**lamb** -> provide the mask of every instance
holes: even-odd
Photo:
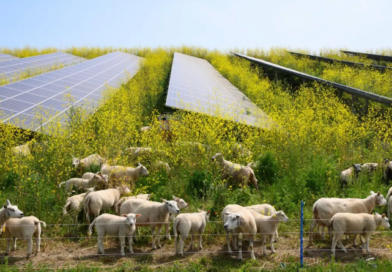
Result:
[[[19,210],[17,206],[11,204],[9,200],[7,198],[6,202],[6,206],[5,204],[1,210],[0,208],[0,226],[3,226],[7,220],[8,221],[11,218],[21,218],[25,215],[24,214],[23,212]]]
[[[140,132],[143,132],[141,133],[146,132],[151,130],[151,126],[145,126],[141,128],[140,127]]]
[[[362,246],[362,248],[366,248],[367,253],[370,254],[369,248],[369,244],[370,236],[376,229],[379,226],[389,229],[390,227],[389,221],[385,214],[381,215],[377,213],[373,215],[366,213],[359,213],[355,214],[351,213],[337,213],[331,218],[330,223],[334,232],[332,244],[332,255],[336,256],[335,255],[336,244],[338,243],[341,249],[346,253],[348,253],[343,244],[341,240],[344,234],[359,234],[365,238],[366,242]]]
[[[238,164],[230,162],[231,161],[226,161],[221,153],[217,153],[212,157],[212,161],[216,161],[220,164],[221,170],[221,178],[224,179],[228,179],[232,180],[236,183],[242,183],[246,186],[250,180],[257,190],[258,190],[257,180],[253,171],[252,168]]]
[[[82,159],[74,158],[76,157],[72,156],[72,165],[74,168],[83,170],[89,167],[94,164],[97,165],[101,166],[103,164],[104,160],[100,155],[96,154],[94,154]]]
[[[353,181],[353,177],[356,178],[358,177],[358,173],[362,172],[361,171],[361,165],[359,164],[353,164],[353,166],[347,169],[342,171],[340,175],[340,180],[342,188],[343,188],[345,184],[346,186]]]
[[[96,184],[95,185],[91,184],[92,185],[98,190],[107,189],[109,180],[109,176],[100,172],[95,173],[97,174],[91,172],[87,172],[83,174],[82,179],[95,179],[90,183],[94,183],[95,180]],[[103,177],[103,180],[96,176],[97,175]]]
[[[258,205],[246,206],[245,208],[253,211],[256,212],[261,215],[265,216],[265,215],[269,216],[275,213],[276,211],[274,207],[269,204],[262,204]],[[276,241],[279,237],[278,234],[278,230],[275,234]]]
[[[253,242],[255,238],[257,231],[257,226],[253,215],[251,211],[239,205],[234,204],[232,205],[227,205],[222,212],[222,220],[224,223],[224,228],[226,232],[227,241],[228,247],[228,252],[232,255],[232,251],[230,245],[230,241],[229,232],[232,231],[233,241],[233,247],[235,251],[237,248],[237,244],[236,240],[238,235],[239,240],[238,244],[239,248],[239,253],[238,258],[242,261],[242,242],[243,236],[247,237],[249,241],[249,246],[251,254],[251,258],[255,259],[253,246]]]
[[[116,213],[119,213],[120,208],[124,203],[125,202],[130,199],[146,200],[150,200],[150,198],[152,194],[139,194],[135,196],[130,196],[121,198],[117,203],[116,206]]]
[[[169,217],[169,221],[165,226],[165,234],[167,239],[170,240],[171,240],[170,231],[170,227],[169,222],[173,222],[175,218],[175,216],[174,214],[170,214]],[[172,196],[174,201],[178,202],[177,203],[177,205],[180,210],[188,207],[188,203],[183,199],[179,198],[175,196]]]
[[[274,212],[270,215],[261,215],[253,210],[250,210],[256,222],[257,228],[257,232],[260,233],[262,241],[263,255],[266,255],[266,238],[268,237],[271,245],[271,249],[274,254],[276,252],[273,245],[273,239],[274,235],[276,235],[279,223],[288,221],[289,219],[285,214],[283,211],[280,211]]]
[[[29,217],[17,218],[12,218],[8,220],[5,224],[5,237],[7,240],[7,244],[6,255],[9,255],[10,249],[11,240],[13,237],[13,250],[16,250],[16,239],[23,239],[27,240],[27,253],[26,257],[29,258],[32,253],[32,236],[34,235],[36,242],[36,256],[40,252],[41,230],[41,225],[46,228],[46,223],[33,216],[27,216]]]
[[[204,232],[206,224],[209,220],[210,212],[206,211],[199,210],[198,209],[199,213],[187,213],[178,215],[175,219],[173,224],[173,228],[175,239],[175,244],[176,254],[183,256],[184,242],[190,233],[192,235],[191,240],[190,249],[193,249],[193,244],[194,236],[197,232],[199,235],[199,249],[202,249],[202,235]]]
[[[151,228],[153,240],[152,241],[152,248],[156,250],[156,234],[158,235],[157,240],[157,244],[160,249],[161,245],[160,240],[160,235],[161,229],[163,225],[168,222],[170,213],[177,214],[180,212],[176,201],[169,201],[162,199],[163,203],[150,201],[139,201],[139,203],[133,207],[128,205],[123,204],[120,209],[120,214],[134,213],[138,213],[142,215],[137,219],[136,225],[137,227],[146,226],[150,226]],[[131,200],[133,199],[127,201],[137,202],[137,199]],[[157,232],[154,231],[157,227]]]
[[[27,156],[31,154],[30,148],[30,144],[28,143],[14,147],[12,147],[12,153],[16,156]]]
[[[391,161],[388,159],[384,159],[384,169],[383,173],[384,181],[385,181],[387,185],[391,179],[392,181],[392,161]]]
[[[139,177],[144,176],[148,176],[149,174],[148,170],[142,165],[141,166],[140,162],[136,168],[120,166],[110,166],[106,164],[103,164],[101,170],[102,173],[109,176],[109,180],[111,181],[116,180],[118,181],[135,182],[137,181]]]
[[[67,198],[65,206],[63,208],[63,215],[65,215],[70,211],[75,211],[79,210],[79,209],[83,203],[84,200],[87,194],[94,191],[94,188],[88,188],[87,190],[88,192],[72,196]]]
[[[135,231],[136,227],[136,218],[142,215],[138,214],[128,213],[130,214],[124,214],[120,216],[109,214],[103,214],[97,217],[91,224],[88,231],[88,236],[91,236],[93,227],[95,224],[98,237],[98,253],[104,254],[103,239],[106,234],[113,236],[119,237],[121,246],[121,255],[124,256],[125,255],[124,251],[125,243],[125,237],[128,237],[129,241],[129,252],[133,255],[132,240],[132,236]]]
[[[361,171],[368,173],[371,173],[377,170],[378,166],[379,166],[378,163],[365,163],[361,165]]]
[[[86,215],[87,222],[90,223],[90,213],[96,217],[100,214],[101,211],[105,211],[111,208],[115,209],[115,205],[119,200],[121,195],[125,195],[131,192],[128,186],[121,186],[114,189],[108,189],[100,191],[94,192],[89,193],[85,198],[84,205],[84,211]]]
[[[348,199],[332,198],[322,198],[316,201],[313,207],[313,218],[309,233],[309,245],[312,245],[313,235],[313,231],[317,224],[327,227],[329,231],[331,237],[332,237],[331,233],[332,229],[331,230],[330,220],[335,214],[340,212],[353,213],[366,213],[370,214],[376,206],[382,206],[387,204],[386,200],[380,192],[376,193],[375,194],[372,190],[367,198],[363,199],[347,198]]]
[[[98,188],[103,188],[107,186],[108,182],[108,177],[107,175],[103,175],[100,173],[96,174],[94,174],[94,176],[90,179],[76,178],[72,178],[66,181],[59,184],[59,188],[60,188],[65,184],[67,193],[71,193],[72,192],[72,188],[79,189],[85,189],[90,188],[95,186]]]

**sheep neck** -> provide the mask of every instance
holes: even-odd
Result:
[[[7,215],[6,209],[2,208],[0,211],[0,226],[1,226],[10,218]]]
[[[368,196],[367,198],[363,200],[363,203],[367,209],[369,214],[373,211],[376,206],[376,198],[375,200],[376,195],[370,195],[372,196]]]

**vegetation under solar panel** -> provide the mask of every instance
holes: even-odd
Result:
[[[366,53],[350,51],[343,50],[340,52],[342,52],[348,55],[361,56],[365,56],[370,59],[377,60],[375,61],[380,61],[384,60],[385,61],[392,62],[392,56],[379,55],[379,54]]]
[[[175,53],[171,73],[166,106],[181,109],[203,113],[214,116],[223,118],[250,125],[256,126],[267,127],[271,125],[268,117],[239,90],[234,86],[217,71],[214,68],[210,63],[205,60],[179,53]]]
[[[104,96],[104,90],[108,87],[118,87],[120,83],[133,77],[137,72],[141,58],[130,54],[119,52],[114,52],[103,56],[71,66],[0,87],[0,96],[4,98],[0,103],[0,110],[5,112],[2,122],[13,124],[21,128],[33,130],[37,130],[40,125],[45,125],[54,119],[60,119],[65,123],[68,112],[72,106],[80,107],[88,112],[92,112],[96,110],[99,100]]]

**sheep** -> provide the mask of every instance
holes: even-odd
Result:
[[[132,237],[136,227],[136,218],[142,215],[138,214],[128,213],[121,216],[114,215],[110,214],[103,214],[97,217],[90,225],[88,231],[88,236],[91,236],[93,226],[95,225],[98,236],[98,253],[104,254],[103,239],[106,234],[113,236],[119,237],[121,246],[121,255],[124,256],[125,255],[124,251],[125,243],[125,237],[128,237],[129,241],[129,252],[133,255],[132,241]]]
[[[378,163],[365,163],[361,165],[361,171],[368,173],[372,173],[372,172],[376,171],[379,165]]]
[[[6,255],[8,255],[10,251],[11,240],[13,237],[13,250],[16,250],[16,239],[23,239],[27,240],[27,253],[26,257],[29,258],[32,253],[32,236],[34,235],[36,242],[36,256],[40,252],[41,230],[41,225],[46,228],[46,223],[33,216],[27,216],[29,217],[17,218],[12,218],[8,220],[5,224],[5,237],[7,240],[7,244]]]
[[[102,173],[108,175],[110,181],[116,180],[119,181],[132,182],[136,182],[140,176],[148,176],[149,174],[148,170],[141,164],[139,163],[137,167],[136,168],[120,166],[110,166],[106,164],[103,164],[101,170]]]
[[[231,146],[231,150],[233,155],[233,158],[240,159],[246,158],[250,158],[252,156],[252,152],[243,145],[240,143],[236,142]]]
[[[24,214],[23,212],[19,210],[17,206],[11,204],[9,200],[7,199],[5,204],[1,210],[0,208],[0,226],[3,226],[7,220],[8,221],[11,218],[21,218],[25,215]]]
[[[206,224],[209,220],[210,212],[206,211],[198,210],[198,213],[187,213],[178,215],[175,219],[173,224],[173,228],[175,239],[175,244],[176,254],[183,256],[184,242],[190,233],[192,235],[191,240],[190,249],[193,249],[193,244],[194,236],[197,232],[199,235],[199,249],[202,249],[202,235],[204,232]]]
[[[391,161],[388,159],[384,159],[384,169],[383,173],[384,181],[385,181],[387,185],[391,179],[392,181],[392,161]]]
[[[170,231],[170,222],[173,222],[175,218],[175,216],[174,214],[170,214],[169,217],[169,221],[165,226],[165,231],[166,239],[171,240]],[[174,201],[178,202],[177,203],[177,205],[180,210],[188,207],[188,203],[183,199],[179,198],[175,196],[172,196]]]
[[[136,225],[137,227],[146,226],[150,226],[152,233],[152,248],[156,250],[156,234],[158,235],[157,240],[157,245],[160,249],[161,245],[160,240],[160,235],[161,229],[163,225],[168,222],[170,213],[177,214],[180,212],[176,201],[169,201],[162,199],[163,203],[150,201],[140,201],[134,207],[127,205],[123,204],[120,209],[120,214],[134,213],[138,213],[142,215],[137,219]],[[131,199],[127,201],[137,202],[136,199]],[[154,231],[157,227],[157,232]]]
[[[157,170],[163,170],[167,175],[168,176],[170,175],[171,171],[169,164],[165,162],[161,161],[157,161],[157,162],[153,164],[153,168]]]
[[[146,132],[147,132],[151,130],[151,126],[145,126],[141,128],[140,127],[140,132],[143,132],[141,133]]]
[[[151,156],[153,154],[152,150],[153,152],[152,148],[148,147],[130,147],[127,149],[130,155],[131,161],[138,162],[136,161],[141,161],[141,158],[147,159],[146,158]]]
[[[253,169],[253,170],[257,168],[257,163],[253,161],[251,162],[250,162],[246,165],[249,167]]]
[[[251,211],[239,205],[234,204],[232,205],[227,205],[222,212],[222,220],[224,223],[224,228],[226,232],[226,235],[228,247],[228,252],[232,255],[232,251],[230,245],[230,241],[229,232],[232,231],[233,241],[233,247],[235,251],[237,248],[237,244],[236,240],[238,235],[239,241],[238,243],[239,249],[238,259],[242,260],[242,242],[243,236],[247,237],[249,241],[249,246],[251,254],[251,258],[255,259],[253,246],[253,242],[255,238],[257,231],[257,226],[253,215]]]
[[[380,192],[376,193],[375,194],[372,190],[367,198],[363,199],[347,198],[348,199],[332,198],[322,198],[317,200],[313,206],[313,217],[309,233],[309,246],[313,244],[313,230],[317,224],[328,228],[331,237],[332,237],[331,232],[330,220],[335,214],[340,212],[357,213],[366,213],[370,214],[376,206],[382,206],[387,204],[386,200]]]
[[[361,248],[366,248],[367,253],[370,254],[369,248],[369,244],[370,236],[376,229],[379,226],[389,229],[390,227],[389,221],[385,214],[381,215],[377,213],[373,215],[366,213],[359,213],[355,214],[351,213],[337,213],[331,218],[330,223],[334,232],[332,244],[332,254],[334,257],[337,242],[341,248],[346,254],[347,252],[341,240],[344,234],[359,234],[363,236],[366,241]]]
[[[121,198],[117,203],[116,206],[116,213],[119,213],[120,208],[124,203],[126,201],[130,199],[147,200],[149,200],[152,194],[139,194],[135,196],[130,196]]]
[[[100,214],[101,211],[105,211],[111,208],[115,208],[116,203],[119,201],[121,195],[125,195],[131,192],[128,186],[121,186],[114,189],[108,189],[100,191],[94,192],[89,193],[85,198],[84,205],[84,211],[86,215],[87,222],[90,223],[90,213],[96,217]]]
[[[72,178],[66,181],[59,184],[59,188],[60,188],[65,184],[67,193],[71,193],[72,192],[72,188],[81,189],[85,189],[90,188],[95,186],[98,188],[103,188],[107,186],[108,182],[108,177],[107,175],[103,175],[100,173],[96,174],[95,173],[91,179],[76,178]]]
[[[253,171],[252,168],[238,164],[230,162],[231,161],[226,161],[221,153],[217,153],[212,157],[212,161],[216,161],[220,164],[221,170],[221,178],[224,179],[232,179],[235,183],[239,183],[243,182],[244,185],[247,185],[250,180],[257,190],[258,190],[257,180]]]
[[[94,191],[94,188],[88,188],[86,193],[84,193],[72,196],[67,198],[65,206],[63,208],[63,215],[66,215],[68,211],[79,210],[80,206],[82,205],[85,198],[87,194]]]
[[[253,211],[258,213],[259,214],[264,216],[265,215],[269,216],[276,212],[275,208],[269,204],[262,204],[258,205],[246,206],[245,208]],[[276,242],[279,237],[278,235],[278,231],[277,230],[275,234]]]
[[[109,180],[109,176],[100,172],[95,173],[97,174],[91,172],[87,172],[83,174],[82,179],[89,179],[96,178],[90,183],[94,183],[95,180],[96,184],[95,185],[91,184],[93,186],[98,190],[107,189]],[[103,180],[96,176],[97,175],[103,177]]]
[[[253,210],[250,210],[255,219],[257,228],[257,232],[261,234],[262,243],[263,255],[266,255],[266,239],[268,236],[271,246],[271,250],[274,254],[276,252],[273,245],[273,239],[274,235],[276,235],[279,223],[288,221],[289,219],[285,214],[283,211],[280,211],[274,212],[270,215],[261,215],[257,212]]]
[[[353,175],[355,179],[356,178],[358,177],[358,173],[361,172],[361,165],[359,164],[353,164],[353,166],[347,169],[342,171],[340,175],[340,180],[342,188],[343,188],[345,184],[346,186],[353,181]]]
[[[392,197],[391,199],[392,191],[392,186],[388,191],[386,198],[387,202],[387,217],[390,218],[391,210],[390,212],[392,205]]]
[[[28,143],[14,147],[12,147],[12,153],[16,156],[26,156],[31,155],[30,146],[30,144]]]
[[[85,158],[81,159],[75,158],[77,157],[72,156],[72,166],[77,169],[81,169],[82,170],[87,168],[94,164],[97,165],[101,166],[103,164],[104,160],[100,155],[96,154],[93,154]]]

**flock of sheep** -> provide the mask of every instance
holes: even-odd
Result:
[[[106,234],[119,237],[121,246],[121,255],[125,255],[125,237],[129,240],[129,252],[133,253],[133,241],[136,236],[136,229],[140,227],[150,227],[152,235],[152,248],[161,247],[160,235],[162,227],[165,227],[165,234],[167,239],[171,239],[169,225],[173,221],[176,253],[183,255],[185,239],[190,235],[192,249],[194,236],[199,236],[199,249],[202,249],[202,237],[209,219],[210,212],[200,210],[196,213],[180,213],[180,209],[188,207],[188,203],[177,197],[173,196],[173,200],[162,199],[162,202],[149,201],[151,194],[142,194],[135,196],[125,196],[132,192],[127,185],[121,185],[125,182],[135,183],[139,177],[148,175],[148,169],[139,163],[136,168],[120,166],[109,166],[101,156],[94,154],[82,159],[72,158],[72,165],[79,170],[87,169],[92,165],[101,165],[101,170],[97,173],[88,172],[83,174],[82,178],[72,178],[59,184],[59,189],[65,184],[66,191],[70,194],[75,190],[85,189],[87,192],[68,197],[62,213],[66,214],[72,210],[78,211],[82,206],[86,216],[86,220],[90,225],[87,233],[90,237],[95,226],[98,237],[98,252],[104,254],[103,239]],[[375,207],[388,204],[388,218],[392,199],[392,188],[390,188],[386,200],[380,192],[376,193],[372,192],[367,198],[363,199],[322,198],[316,201],[313,207],[313,220],[310,228],[309,245],[313,242],[313,231],[316,226],[323,228],[327,226],[332,242],[332,253],[335,254],[336,245],[346,252],[341,240],[344,234],[350,235],[355,234],[361,238],[362,245],[369,253],[369,241],[371,233],[379,226],[390,229],[389,220],[385,215],[371,214]],[[257,233],[261,234],[262,242],[262,252],[266,255],[266,242],[270,243],[272,252],[275,252],[274,245],[278,238],[278,226],[280,222],[284,222],[290,220],[283,211],[276,211],[274,207],[268,204],[264,204],[244,207],[232,203],[224,208],[221,215],[223,225],[227,238],[228,252],[232,254],[232,249],[238,250],[238,258],[242,260],[242,246],[243,240],[248,240],[251,258],[255,260],[253,242]],[[4,225],[5,235],[7,239],[7,255],[10,251],[10,244],[12,238],[16,250],[16,239],[26,239],[28,243],[27,258],[32,254],[32,236],[36,239],[38,254],[40,245],[41,223],[45,228],[45,223],[33,216],[23,218],[23,213],[8,201],[0,211],[0,226]],[[217,153],[211,159],[220,166],[222,179],[234,181],[246,185],[251,182],[258,190],[257,180],[252,168],[252,163],[246,166],[226,161],[221,153]],[[355,165],[341,173],[341,179],[351,177],[362,170],[360,165]],[[149,152],[147,148],[130,148],[130,152],[134,155]],[[361,165],[371,171],[378,166],[373,164]],[[158,162],[169,174],[170,168],[167,163]],[[392,163],[388,161],[385,170],[387,174]],[[117,215],[103,213],[113,209]],[[94,221],[90,224],[90,215],[95,217]],[[115,188],[108,188],[111,183]],[[230,240],[232,234],[232,247]]]
[[[383,164],[375,163],[354,164],[350,167],[347,169],[343,170],[340,174],[340,180],[342,188],[353,182],[354,179],[358,178],[359,173],[364,172],[369,174],[381,168],[383,171],[383,177],[387,185],[389,181],[392,180],[392,161],[388,159],[384,159]]]

